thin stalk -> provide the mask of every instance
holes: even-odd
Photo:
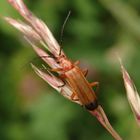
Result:
[[[122,139],[119,135],[113,128],[110,123],[102,107],[99,105],[97,109],[93,111],[89,111],[92,115],[96,117],[99,122],[105,127],[103,128],[106,128],[110,134],[114,137],[115,140],[122,140]]]

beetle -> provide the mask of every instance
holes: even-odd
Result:
[[[69,60],[68,60],[66,56],[60,53],[60,56],[56,58],[57,63],[62,67],[57,69],[52,69],[52,71],[58,72],[63,81],[66,81],[71,88],[72,88],[73,92],[71,98],[73,101],[76,94],[84,107],[89,110],[93,110],[97,108],[98,107],[98,103],[95,91],[91,88],[94,86],[97,86],[98,84],[98,82],[89,83],[85,77],[85,76],[87,73],[87,71],[83,71],[77,66],[79,63],[79,61],[77,61],[74,63],[73,63]]]

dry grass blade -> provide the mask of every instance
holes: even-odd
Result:
[[[110,134],[114,137],[115,140],[122,140],[122,139],[118,134],[113,128],[110,123],[104,111],[100,105],[99,105],[97,109],[94,111],[89,111],[92,115],[96,117],[99,122],[105,127],[103,128],[106,128]]]
[[[48,46],[48,50],[57,57],[59,56],[60,48],[59,44],[58,43],[47,26],[44,22],[32,14],[30,11],[23,2],[23,0],[8,0],[11,5],[19,12],[22,16],[34,29],[39,35],[42,39]],[[63,51],[60,53],[64,54]]]
[[[21,21],[18,21],[14,19],[9,17],[5,17],[4,19],[10,24],[14,27],[20,31],[26,36],[30,37],[31,39],[31,36],[34,40],[39,41],[41,40],[41,38],[32,27],[28,25]]]
[[[134,115],[137,121],[137,122],[139,125],[140,127],[140,97],[135,86],[128,73],[122,64],[121,60],[120,59],[121,68],[123,76],[124,83],[125,87],[128,100],[128,101],[130,105]]]
[[[42,49],[36,46],[35,43],[36,42],[33,42],[30,38],[26,37],[26,39],[28,42],[32,47],[39,57],[53,69],[60,68],[60,65],[56,62],[55,58],[51,57],[49,54]]]

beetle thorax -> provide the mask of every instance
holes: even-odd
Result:
[[[70,61],[65,57],[61,57],[59,60],[59,62],[62,67],[64,71],[68,71],[73,68],[73,64],[70,62],[72,61]]]

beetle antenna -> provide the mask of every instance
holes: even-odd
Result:
[[[71,13],[71,10],[70,10],[67,15],[65,19],[61,29],[60,40],[60,44],[62,44],[62,43],[63,39],[62,41],[64,30],[64,29],[69,18]],[[61,55],[62,47],[60,47],[59,57]]]

